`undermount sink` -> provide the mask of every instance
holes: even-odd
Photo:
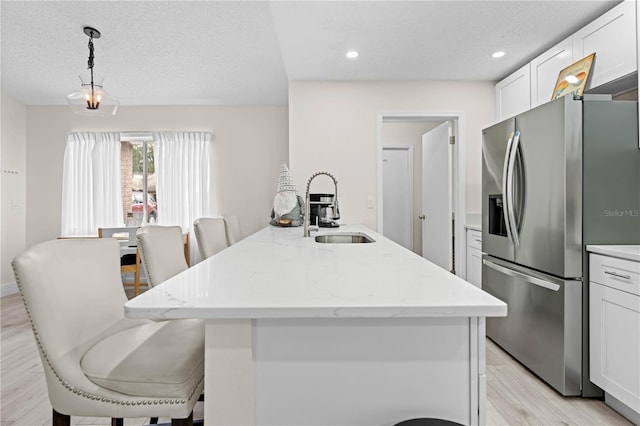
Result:
[[[319,243],[342,244],[349,244],[372,243],[376,241],[367,235],[363,233],[330,233],[332,234],[319,235],[315,236],[315,241]]]

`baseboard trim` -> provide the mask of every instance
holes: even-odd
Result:
[[[10,282],[8,283],[3,283],[0,287],[0,297],[4,297],[10,295],[18,293],[18,288],[16,282]]]
[[[640,425],[640,413],[635,411],[634,409],[628,406],[610,394],[605,392],[605,403],[631,422],[636,425]]]

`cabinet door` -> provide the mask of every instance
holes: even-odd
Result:
[[[531,63],[531,106],[532,108],[551,100],[557,80],[560,71],[573,63],[572,38],[568,38],[555,46],[536,58]]]
[[[590,281],[590,380],[622,403],[636,410],[640,407],[640,349],[640,296],[631,294],[595,283]]]
[[[482,253],[481,249],[482,243],[482,235],[480,232],[472,230],[467,230],[467,248],[466,273],[467,281],[481,288],[482,274]]]
[[[498,83],[495,88],[496,92],[496,117],[498,122],[530,109],[531,105],[530,64],[529,63]]]
[[[475,285],[480,288],[482,288],[482,252],[477,249],[470,249],[467,254],[467,281]]]
[[[574,62],[596,52],[595,60],[591,70],[590,82],[586,88],[594,88],[631,73],[637,70],[636,57],[637,53],[636,40],[636,18],[635,1],[627,0],[584,27],[573,35],[573,52]]]

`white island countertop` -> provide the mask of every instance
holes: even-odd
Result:
[[[588,252],[600,254],[604,255],[633,261],[640,262],[640,245],[587,245],[586,249]]]
[[[491,295],[369,229],[358,225],[342,226],[336,229],[313,232],[310,238],[302,238],[302,228],[282,228],[269,226],[197,265],[125,303],[126,316],[132,318],[203,318],[207,319],[316,318],[464,317],[506,316],[508,305]],[[359,244],[329,244],[316,242],[314,236],[342,232],[362,232],[373,238],[376,242]]]

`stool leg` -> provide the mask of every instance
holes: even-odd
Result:
[[[140,294],[139,288],[140,286],[140,259],[138,250],[136,250],[136,257],[135,261],[136,263],[136,267],[134,275],[134,295],[136,296]]]
[[[189,416],[187,418],[183,419],[172,419],[171,421],[171,425],[174,426],[193,426],[193,412],[191,412]]]
[[[70,416],[69,415],[65,415],[58,412],[54,409],[52,415],[52,426],[70,426],[71,420]]]

